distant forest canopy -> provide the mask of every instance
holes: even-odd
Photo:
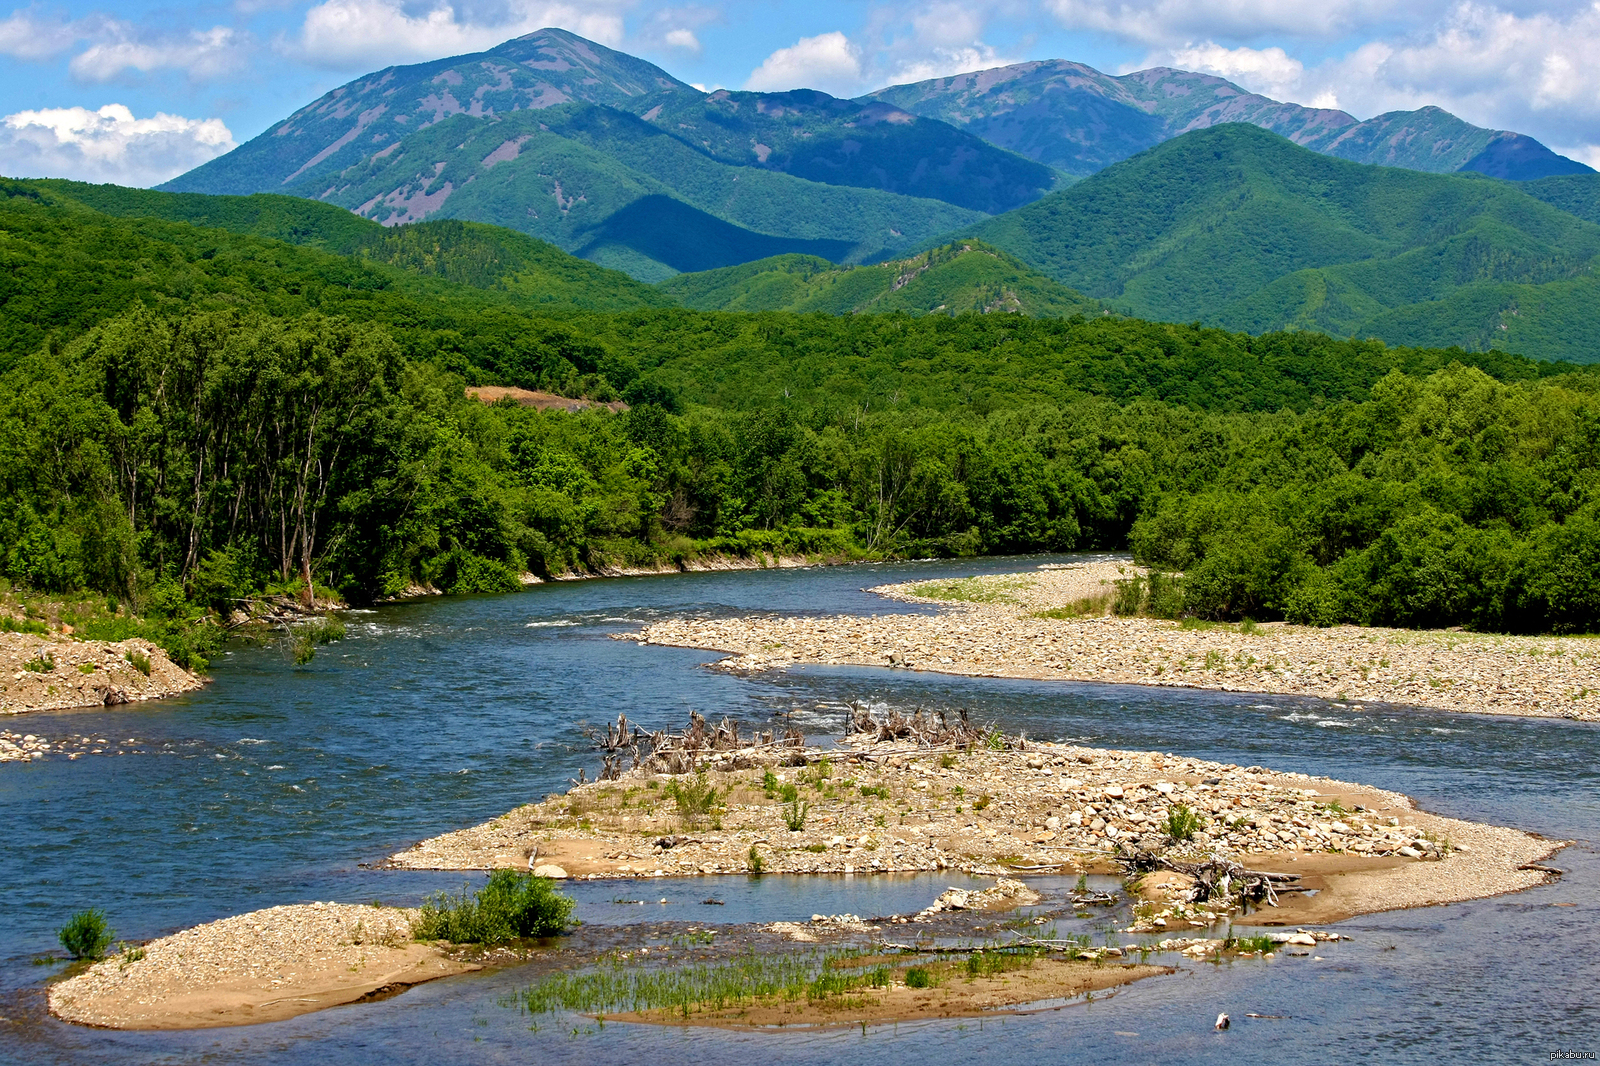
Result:
[[[13,181],[0,202],[0,322],[0,574],[32,590],[64,594],[89,590],[165,621],[158,635],[184,659],[204,658],[203,621],[254,592],[331,588],[358,603],[424,583],[457,593],[514,590],[523,571],[546,575],[723,553],[800,552],[833,559],[1124,548],[1183,574],[1184,611],[1205,616],[1568,631],[1600,628],[1600,370],[1488,352],[1391,347],[1306,333],[1247,334],[1105,316],[716,313],[650,306],[654,290],[534,243],[500,254],[492,226],[356,230],[293,244],[236,230],[294,224],[269,212],[207,224],[108,215],[61,190]],[[465,398],[467,383],[514,385],[629,402],[626,413],[543,411]]]

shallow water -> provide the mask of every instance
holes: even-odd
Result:
[[[1322,1062],[1355,1058],[1410,1062],[1463,1053],[1481,1061],[1547,1061],[1552,1050],[1600,1051],[1599,968],[1592,951],[1600,901],[1600,730],[1586,723],[1470,716],[1242,694],[962,678],[856,668],[809,668],[746,680],[701,669],[714,655],[609,639],[663,614],[920,611],[861,591],[887,581],[1012,570],[1043,558],[706,574],[553,584],[515,595],[431,600],[352,615],[349,637],[299,671],[276,648],[240,646],[213,665],[214,683],[197,695],[128,709],[32,715],[19,724],[40,735],[89,734],[136,753],[0,766],[0,809],[9,833],[0,879],[9,906],[0,959],[0,1060],[36,1062],[436,1062],[561,1061],[668,1053],[680,1061],[731,1061],[753,1055],[782,1062],[1046,1055],[1072,1060]],[[820,740],[855,698],[901,707],[960,707],[1031,736],[1186,755],[1319,774],[1405,791],[1436,812],[1509,824],[1580,842],[1554,860],[1570,874],[1555,884],[1501,899],[1358,919],[1339,926],[1356,940],[1270,961],[1194,965],[1107,997],[1030,1017],[850,1030],[728,1034],[542,1019],[539,1032],[500,999],[527,981],[515,970],[443,981],[388,999],[261,1027],[177,1034],[104,1033],[60,1025],[42,1015],[40,987],[53,968],[31,965],[72,910],[103,906],[120,935],[135,940],[256,907],[313,900],[410,902],[463,876],[361,869],[424,836],[470,824],[565,787],[581,766],[594,771],[579,723],[612,720],[619,710],[647,727],[682,725],[690,709],[758,723],[786,715]],[[732,878],[574,885],[583,920],[733,922],[915,910],[956,877]],[[1219,1009],[1236,1019],[1228,1034],[1209,1030]],[[617,896],[670,902],[619,906]]]

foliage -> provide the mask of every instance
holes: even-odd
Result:
[[[107,923],[104,912],[98,909],[87,909],[74,914],[59,932],[58,938],[63,947],[76,959],[100,959],[114,940],[114,933]]]
[[[457,943],[498,944],[513,940],[554,936],[562,932],[570,922],[574,904],[572,899],[559,893],[551,880],[509,870],[496,870],[474,897],[468,898],[466,885],[456,897],[442,891],[429,898],[413,926],[414,938],[424,941],[442,940]]]
[[[1318,330],[1337,336],[1379,337],[1396,344],[1460,345],[1477,350],[1495,348],[1550,359],[1596,360],[1600,350],[1592,309],[1597,284],[1588,265],[1600,251],[1600,226],[1530,196],[1514,183],[1358,164],[1316,153],[1250,124],[1232,124],[1190,132],[1036,202],[970,228],[967,233],[1004,250],[1072,289],[1138,316],[1179,321],[1197,320],[1254,332],[1284,329]]]
[[[753,876],[759,876],[764,872],[765,866],[765,862],[755,845],[751,845],[747,855],[749,873]]]
[[[784,817],[785,823],[791,832],[803,831],[809,810],[809,802],[801,801],[797,796],[790,800],[784,811]]]
[[[1167,836],[1172,840],[1179,843],[1191,840],[1201,825],[1199,815],[1185,804],[1180,803],[1175,805],[1169,810],[1162,827]]]
[[[686,827],[697,827],[702,824],[708,814],[718,805],[719,791],[714,785],[708,782],[704,770],[695,774],[692,780],[684,781],[675,778],[666,786],[665,794],[674,800],[679,818]]]
[[[683,274],[655,286],[687,307],[704,310],[823,312],[833,314],[904,312],[915,315],[935,312],[952,315],[964,312],[1018,312],[1030,315],[1064,316],[1075,313],[1099,314],[1101,307],[1003,252],[972,239],[944,246],[908,259],[868,266],[839,267],[820,257],[792,254],[699,273]]]
[[[925,989],[933,986],[933,980],[928,970],[921,967],[912,967],[905,970],[904,981],[906,987],[916,989]]]

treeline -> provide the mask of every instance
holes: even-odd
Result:
[[[386,327],[311,314],[282,319],[234,311],[164,316],[138,309],[62,346],[45,346],[17,360],[0,381],[0,571],[39,591],[94,589],[136,609],[175,617],[228,610],[254,592],[331,588],[357,603],[423,583],[454,592],[514,590],[523,571],[542,574],[763,550],[847,557],[1132,548],[1143,561],[1183,571],[1184,611],[1214,617],[1587,631],[1600,621],[1600,401],[1591,375],[1503,381],[1457,363],[1423,376],[1392,371],[1357,398],[1277,411],[1210,411],[1157,399],[1020,400],[1001,409],[801,402],[792,396],[734,408],[692,403],[645,372],[633,378],[630,411],[546,412],[467,399],[446,358],[415,359]],[[629,356],[593,339],[581,350],[529,348],[543,359],[597,366]]]

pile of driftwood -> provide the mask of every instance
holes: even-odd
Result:
[[[958,710],[959,721],[952,723],[941,709],[929,717],[920,707],[909,719],[892,708],[883,720],[876,719],[865,705],[853,702],[846,726],[846,736],[864,735],[878,742],[910,740],[920,747],[969,748],[983,746],[999,750],[1027,750],[1025,736],[1009,736],[992,728],[988,729],[972,724],[965,708]]]
[[[617,780],[625,770],[643,768],[651,772],[670,774],[694,773],[714,763],[720,768],[733,769],[750,766],[802,764],[806,761],[804,735],[790,726],[779,734],[772,730],[741,735],[738,723],[727,717],[714,727],[698,712],[691,711],[689,725],[682,733],[648,732],[629,722],[623,713],[614,725],[608,724],[604,731],[587,730],[595,749],[602,753],[603,767],[599,780]]]
[[[1205,902],[1213,899],[1238,900],[1242,903],[1263,902],[1270,906],[1278,907],[1278,892],[1305,891],[1295,883],[1300,880],[1299,875],[1250,870],[1239,863],[1216,855],[1199,862],[1175,860],[1156,853],[1142,851],[1116,857],[1131,873],[1141,873],[1159,869],[1169,870],[1192,877],[1195,883],[1183,896],[1189,902]]]

